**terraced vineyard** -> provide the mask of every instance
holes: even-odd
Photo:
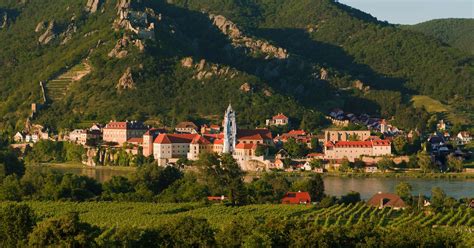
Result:
[[[47,82],[45,86],[46,90],[46,96],[48,100],[54,102],[62,99],[66,94],[70,84],[81,79],[85,76],[90,73],[91,69],[89,65],[85,62],[83,62],[74,66],[68,70],[64,73],[53,79]]]
[[[312,206],[272,205],[251,205],[240,207],[229,207],[222,205],[208,205],[201,203],[169,204],[110,202],[87,202],[83,203],[65,202],[27,202],[40,217],[45,218],[61,215],[71,212],[78,212],[82,220],[101,227],[120,226],[155,227],[170,224],[180,217],[189,216],[207,219],[211,225],[218,228],[233,221],[244,221],[274,219],[282,220],[289,219],[297,219],[313,221],[324,227],[337,226],[349,226],[354,224],[369,223],[385,228],[398,227],[404,225],[412,225],[416,224],[429,227],[448,227],[474,228],[474,209],[463,208],[451,209],[435,214],[422,212],[398,211],[386,208],[380,209],[368,206],[364,203],[335,205],[328,208],[316,208]],[[0,207],[6,203],[0,203]]]

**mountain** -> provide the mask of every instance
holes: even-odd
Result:
[[[22,1],[0,0],[0,13],[8,13],[0,33],[0,105],[1,127],[8,130],[20,130],[29,115],[35,121],[54,129],[73,128],[96,121],[105,122],[111,119],[139,119],[171,126],[181,120],[210,121],[218,123],[227,105],[231,103],[237,111],[239,124],[245,126],[263,125],[265,119],[279,112],[284,112],[303,128],[314,129],[326,123],[322,113],[336,107],[359,113],[370,113],[391,117],[403,127],[421,127],[429,116],[422,110],[413,108],[407,96],[414,94],[428,95],[444,103],[458,104],[461,112],[470,107],[474,74],[472,57],[467,56],[435,39],[416,32],[403,30],[350,7],[328,0],[230,0],[226,1],[208,0],[125,0],[115,1],[93,0],[76,1],[56,0],[36,0]],[[32,114],[31,103],[37,103],[42,109]]]
[[[410,30],[417,31],[436,38],[449,45],[457,48],[468,53],[469,54],[474,55],[474,19],[459,19],[452,18],[448,19],[438,19],[425,22],[414,25],[401,26],[405,29]]]

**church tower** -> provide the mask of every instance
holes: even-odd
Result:
[[[237,137],[236,115],[230,104],[229,105],[225,113],[224,120],[224,142],[223,153],[233,153],[235,149]]]

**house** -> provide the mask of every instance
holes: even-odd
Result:
[[[273,138],[271,132],[267,129],[238,129],[237,132],[237,139],[239,143],[248,144],[255,144],[268,145],[272,146],[274,144],[273,142]]]
[[[285,159],[290,157],[288,152],[284,149],[281,149],[276,153],[275,158],[278,159]]]
[[[274,163],[273,162],[273,167],[276,169],[284,169],[285,165],[285,164],[282,159],[276,159]]]
[[[216,134],[221,132],[221,127],[218,125],[213,124],[209,126],[205,124],[201,126],[201,134]]]
[[[192,122],[187,121],[185,122],[180,122],[177,126],[176,124],[175,130],[176,132],[181,133],[195,134],[198,133],[198,127]]]
[[[444,120],[440,120],[437,125],[437,130],[442,131],[446,131],[448,129],[448,125]]]
[[[368,200],[367,204],[374,207],[381,208],[389,207],[395,209],[395,210],[402,209],[406,208],[407,206],[405,202],[398,195],[391,193],[384,193],[380,192],[376,194],[372,197],[372,198]]]
[[[472,199],[469,204],[469,207],[473,209],[474,209],[474,199]]]
[[[120,122],[110,121],[103,129],[103,141],[105,142],[116,143],[120,146],[127,141],[132,138],[140,138],[150,129],[141,122],[135,121],[130,121]]]
[[[461,131],[463,132],[459,132],[457,136],[458,142],[460,144],[467,144],[471,142],[472,141],[472,137],[469,132],[465,131]]]
[[[324,169],[322,168],[316,168],[315,167],[314,172],[321,174],[324,173]]]
[[[387,155],[391,155],[391,142],[387,140],[370,140],[366,141],[343,141],[335,142],[327,141],[324,146],[325,154],[325,159],[342,159],[346,158],[350,161],[353,162],[360,157],[364,155],[378,157]]]
[[[282,204],[310,204],[311,202],[311,198],[308,192],[287,192],[284,196],[282,200]]]
[[[311,141],[313,137],[311,134],[307,134],[304,130],[292,130],[287,133],[283,133],[282,135],[278,135],[278,136],[274,138],[274,142],[281,145],[282,144],[286,143],[289,139],[293,139],[298,143],[305,143],[308,148],[312,148],[312,146]]]
[[[161,133],[165,133],[167,132],[165,129],[151,128],[143,134],[142,141],[143,151],[143,155],[146,157],[153,155],[153,145],[154,141],[159,134]]]
[[[102,137],[102,133],[101,131],[96,129],[90,130],[77,129],[72,131],[69,135],[69,141],[79,144],[84,145],[86,145],[87,141],[96,140],[96,141],[101,139]]]
[[[375,165],[368,165],[364,167],[364,172],[369,173],[374,173],[378,172],[378,167]]]
[[[312,169],[311,165],[309,161],[305,162],[303,165],[303,169],[306,171],[311,171]]]
[[[26,138],[24,133],[22,132],[17,132],[13,137],[14,142],[17,143],[21,143],[25,142],[25,138]]]
[[[272,119],[267,119],[266,121],[266,125],[269,126],[279,126],[288,125],[289,123],[289,118],[282,113],[280,113],[272,117]]]
[[[310,153],[305,157],[307,157],[307,161],[310,161],[314,159],[324,159],[324,154],[322,153]]]

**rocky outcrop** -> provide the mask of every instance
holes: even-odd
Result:
[[[361,80],[356,80],[355,82],[354,80],[353,86],[354,88],[364,92],[366,92],[370,91],[370,86],[366,86]]]
[[[248,92],[252,91],[252,88],[250,84],[246,82],[247,83],[245,83],[240,86],[240,90],[245,93],[249,93]]]
[[[244,35],[242,31],[238,27],[238,26],[231,21],[226,19],[223,15],[214,15],[210,14],[209,17],[215,26],[224,34],[228,36],[231,40],[234,47],[239,48],[245,48],[254,55],[263,54],[265,55],[264,59],[270,59],[274,58],[279,59],[286,59],[290,56],[286,49],[272,45],[267,41],[256,39],[254,39]]]
[[[45,45],[49,43],[53,40],[58,37],[58,35],[55,30],[55,23],[54,21],[50,21],[48,26],[45,32],[40,36],[38,40],[40,43],[41,44]]]
[[[9,19],[8,14],[7,12],[2,12],[0,9],[0,29],[2,29],[6,28],[9,23]]]
[[[323,68],[321,68],[320,73],[320,79],[323,80],[328,80],[329,76],[329,74],[327,70]]]
[[[66,30],[62,33],[60,35],[62,39],[61,43],[62,45],[65,44],[71,40],[73,36],[77,31],[77,27],[75,23],[75,19],[74,16],[71,20],[71,22],[68,26]]]
[[[86,11],[91,13],[95,13],[97,11],[101,1],[99,0],[88,0],[88,1],[85,8]]]
[[[272,96],[273,95],[271,91],[267,89],[264,89],[263,92],[264,95],[268,97]]]
[[[127,48],[131,42],[130,38],[128,36],[124,35],[121,39],[118,40],[115,46],[112,50],[108,55],[110,57],[118,58],[120,59],[126,57],[128,54]]]
[[[227,66],[223,66],[216,64],[207,63],[206,60],[202,59],[198,63],[194,63],[194,59],[190,57],[186,57],[181,60],[181,66],[185,68],[194,69],[196,72],[193,78],[199,80],[209,79],[214,76],[223,77],[233,78],[237,75],[237,71]]]
[[[131,0],[120,0],[117,4],[118,17],[114,22],[114,29],[117,31],[123,29],[130,31],[134,33],[141,39],[146,39],[155,40],[155,23],[149,19],[155,19],[157,22],[156,17],[162,15],[156,15],[152,9],[146,9],[146,11],[136,11],[131,8]]]
[[[48,22],[42,21],[38,23],[35,29],[36,34],[37,33],[41,32],[46,29],[47,25],[47,23]]]
[[[116,87],[119,91],[135,89],[136,88],[135,83],[133,79],[132,71],[130,67],[128,67],[125,72],[119,80],[119,81]]]

